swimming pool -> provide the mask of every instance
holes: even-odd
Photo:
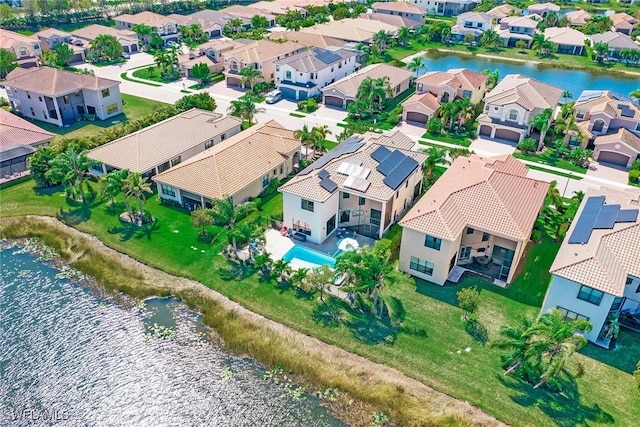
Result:
[[[292,265],[303,268],[316,268],[321,265],[326,265],[334,269],[335,262],[335,258],[301,246],[297,245],[293,247],[283,255],[282,259],[291,263]]]

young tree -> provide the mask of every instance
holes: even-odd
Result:
[[[332,134],[327,125],[317,126],[313,127],[311,131],[314,137],[313,144],[314,142],[314,150],[318,151],[323,149],[323,143],[328,135]]]
[[[18,66],[17,57],[13,51],[6,49],[0,47],[0,80],[4,79],[8,73],[14,69]]]
[[[313,144],[315,136],[312,128],[311,131],[305,123],[301,129],[294,131],[294,137],[300,140],[301,145],[305,146],[305,157],[308,157],[308,151],[309,145]]]
[[[396,35],[396,39],[397,43],[401,46],[405,46],[409,44],[409,41],[411,37],[411,30],[407,27],[402,26],[404,27],[399,28],[399,29]]]
[[[102,34],[96,37],[89,45],[89,55],[92,59],[93,62],[100,61],[112,61],[121,57],[123,50],[123,48],[114,36]]]
[[[192,67],[191,72],[192,77],[198,79],[200,86],[204,86],[210,83],[212,75],[206,63],[197,63]]]
[[[124,193],[126,198],[132,197],[136,199],[138,207],[137,213],[133,213],[129,209],[129,216],[131,220],[139,223],[143,223],[145,219],[144,217],[143,204],[146,200],[146,195],[152,193],[151,185],[147,178],[136,172],[131,173],[130,172],[124,182]]]
[[[596,62],[603,62],[604,60],[608,55],[609,50],[609,46],[608,43],[602,42],[598,42],[593,45],[592,49],[594,53]]]
[[[314,269],[307,275],[306,280],[308,287],[314,290],[318,290],[320,293],[320,300],[324,302],[323,294],[326,288],[332,284],[334,280],[335,274],[327,265],[323,265]]]
[[[231,101],[230,105],[228,109],[229,114],[238,117],[252,125],[255,115],[267,111],[261,107],[257,107],[254,98],[250,96],[244,96],[236,100]]]
[[[359,100],[364,100],[368,101],[371,109],[376,110],[381,110],[386,100],[394,95],[393,94],[389,81],[389,76],[373,79],[367,76],[360,84],[356,97]]]
[[[490,69],[486,69],[482,71],[482,74],[486,75],[487,79],[486,84],[488,89],[493,89],[497,84],[499,80],[499,70],[497,69],[493,70],[495,71],[488,70]]]
[[[243,28],[244,24],[241,18],[234,18],[230,20],[229,20],[228,24],[227,24],[233,33],[239,33]]]
[[[534,127],[540,131],[540,137],[538,145],[538,151],[542,149],[544,145],[544,141],[547,133],[550,127],[553,116],[553,111],[551,108],[547,108],[542,112],[531,119],[530,124]]]
[[[479,41],[480,46],[481,46],[494,51],[499,49],[504,46],[504,44],[498,33],[492,29],[489,29],[484,32]]]
[[[432,134],[437,135],[441,134],[443,129],[443,124],[441,119],[436,117],[430,117],[427,123],[427,131]]]
[[[149,40],[149,45],[154,49],[159,49],[164,45],[164,41],[160,35],[155,32],[153,32]]]
[[[36,184],[36,188],[47,188],[60,183],[51,180],[49,175],[47,173],[51,167],[50,163],[56,156],[56,154],[51,147],[46,147],[38,150],[29,157],[28,162],[28,166],[30,170],[30,174]]]
[[[531,153],[536,151],[538,147],[538,143],[532,138],[528,137],[524,138],[521,142],[517,144],[516,148],[521,151],[527,153]]]
[[[55,46],[54,50],[57,56],[56,61],[57,65],[62,67],[67,65],[70,62],[74,55],[74,51],[67,43],[61,43]]]
[[[262,79],[262,73],[261,71],[249,66],[248,66],[241,69],[239,75],[242,88],[245,89],[247,84],[252,88],[258,79]]]
[[[91,163],[86,155],[86,151],[78,152],[73,144],[66,151],[59,154],[49,162],[50,169],[45,174],[46,178],[52,182],[57,182],[61,183],[67,187],[68,195],[73,198],[81,197],[83,203],[85,203],[85,195],[84,186],[89,175],[89,171]]]
[[[216,223],[220,224],[229,231],[232,237],[232,246],[235,253],[237,253],[237,235],[235,232],[238,221],[257,209],[256,203],[250,202],[234,206],[232,198],[215,199],[212,203],[213,207],[211,210],[211,214]]]
[[[518,40],[515,44],[515,46],[520,52],[524,53],[525,50],[528,46],[526,41],[522,40]]]
[[[191,217],[194,228],[200,228],[199,236],[204,236],[208,233],[205,228],[207,226],[213,225],[214,220],[211,214],[210,210],[204,209],[197,209],[191,212]]]
[[[480,294],[476,286],[472,286],[461,289],[456,294],[458,302],[458,306],[465,311],[466,315],[472,314],[477,310],[479,303]]]
[[[427,69],[426,64],[423,57],[417,56],[416,56],[407,64],[407,68],[408,70],[414,72],[418,76],[423,68],[426,73]]]
[[[102,185],[102,196],[110,199],[110,202],[113,206],[115,203],[115,197],[122,193],[124,188],[125,182],[129,174],[129,170],[123,169],[121,170],[114,170],[108,173],[101,176],[100,181]]]
[[[383,30],[379,30],[372,38],[372,42],[377,46],[380,53],[384,53],[391,42],[391,39],[387,32]]]
[[[55,67],[58,67],[58,59],[57,55],[55,51],[44,51],[43,53],[42,62],[45,66],[57,68]]]
[[[188,110],[192,108],[196,108],[209,111],[214,111],[217,107],[216,101],[212,98],[210,94],[206,92],[188,95],[187,95],[176,101],[175,106],[178,112],[183,112]]]

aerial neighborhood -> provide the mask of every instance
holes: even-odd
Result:
[[[466,402],[491,419],[513,425],[596,425],[604,419],[625,427],[640,411],[640,350],[640,3],[622,0],[557,2],[472,0],[355,1],[307,0],[220,2],[181,0],[173,2],[107,2],[99,7],[71,1],[69,11],[46,10],[37,1],[0,3],[0,223],[28,215],[49,215],[146,264],[199,282],[258,314],[320,340],[394,369],[418,382]],[[441,425],[443,414],[424,409],[415,413],[400,403],[415,398],[403,389],[393,406],[354,379],[341,391],[375,409],[373,425]],[[303,378],[311,370],[254,355],[262,362],[285,367]],[[551,395],[560,409],[545,406]],[[329,380],[322,387],[341,389]]]

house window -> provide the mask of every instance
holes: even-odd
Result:
[[[373,225],[380,226],[381,222],[381,210],[371,209],[370,222]]]
[[[307,223],[301,224],[299,220],[298,221],[294,221],[293,227],[292,227],[294,231],[300,232],[306,235],[311,235],[311,229]]]
[[[423,85],[422,83],[418,83],[417,86],[417,90],[418,92],[422,92],[423,90]]]
[[[614,298],[610,311],[618,311],[621,307],[625,299],[624,297],[617,297],[615,298]]]
[[[176,195],[175,190],[173,187],[163,184],[161,184],[161,190],[162,194],[172,197],[175,197]]]
[[[361,206],[365,205],[366,201],[367,200],[363,197],[359,197],[358,205]]]
[[[640,123],[639,121],[635,129],[636,131],[640,131]]]
[[[589,287],[584,285],[581,287],[577,297],[579,299],[586,301],[595,305],[599,305],[603,297],[603,292]]]
[[[425,239],[425,246],[436,250],[440,250],[441,246],[441,239],[426,234]]]
[[[631,285],[633,281],[633,278],[631,276],[627,276],[626,282],[625,285]]]
[[[205,142],[204,147],[205,149],[212,148],[210,147],[214,146],[214,141],[212,140]]]
[[[582,320],[589,320],[589,318],[585,316],[564,308],[557,305],[556,309],[562,314],[565,321]]]
[[[342,223],[349,222],[350,220],[350,211],[348,210],[344,210],[340,212],[340,222]]]
[[[118,111],[118,108],[117,103],[114,103],[107,105],[106,110],[107,114],[112,114]]]
[[[65,95],[64,97],[63,95],[63,101],[65,104],[69,104],[70,103],[70,99],[69,95]]]
[[[397,85],[394,90],[394,93],[397,94],[399,93],[400,89],[400,85]]]
[[[592,130],[594,132],[602,132],[604,127],[604,121],[600,119],[599,119],[594,122]]]
[[[48,119],[47,114],[45,110],[42,110],[43,116],[45,119]]]
[[[170,161],[171,168],[181,163],[181,157],[179,156]]]
[[[34,108],[32,107],[30,107],[30,111],[32,116],[35,117],[35,115]]]
[[[274,169],[273,172],[274,177],[277,173],[277,169]]]
[[[484,242],[489,240],[489,233],[484,232],[483,234],[482,241]]]
[[[21,48],[19,49],[20,57],[23,57],[28,56],[28,52],[27,49],[23,48]]]
[[[474,233],[474,229],[469,227],[466,229],[466,233],[467,235],[472,234]]]
[[[279,170],[279,174],[282,175],[283,173],[283,165],[280,165]]]
[[[220,135],[221,142],[222,140],[223,142],[226,138],[226,133],[224,133]]]
[[[301,199],[301,208],[308,211],[313,212],[314,212],[314,203],[315,202],[304,199]]]
[[[285,79],[286,79],[290,80],[292,75],[291,71],[286,71],[285,74]]]
[[[427,275],[432,276],[434,268],[434,264],[428,261],[417,258],[412,256],[410,260],[410,269],[423,273]]]
[[[110,96],[110,92],[108,88],[101,90],[101,94],[103,98],[108,97]]]
[[[460,252],[460,258],[461,260],[465,259],[469,259],[471,250],[471,247],[461,247]]]
[[[472,92],[469,90],[464,90],[463,93],[463,98],[471,98]]]
[[[43,100],[41,96],[38,96],[39,103],[40,102],[44,101]]]
[[[29,91],[26,91],[27,98],[30,99],[31,99],[31,95]]]
[[[576,118],[581,119],[583,119],[585,116],[585,111],[583,110],[578,110],[576,113]]]
[[[335,214],[327,221],[326,226],[326,231],[327,235],[329,234],[335,229],[336,225],[336,216]]]
[[[262,177],[262,188],[264,188],[268,186],[269,182],[269,175],[267,174]]]
[[[350,194],[348,193],[344,193],[343,191],[342,196],[343,199],[348,199],[350,198]]]
[[[509,120],[514,121],[516,121],[518,118],[518,111],[516,110],[510,110],[509,115]]]

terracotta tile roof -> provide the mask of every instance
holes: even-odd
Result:
[[[511,27],[513,26],[529,28],[537,28],[539,21],[532,19],[532,15],[527,16],[509,16],[502,19],[500,23],[501,27],[504,23],[505,24]]]
[[[510,74],[500,81],[493,90],[485,95],[485,104],[498,105],[518,104],[527,110],[532,111],[537,108],[555,108],[561,97],[563,90],[531,78],[528,78],[518,74]]]
[[[571,25],[585,25],[588,19],[590,19],[593,15],[590,13],[583,10],[578,10],[567,13],[565,16],[569,21]]]
[[[372,4],[371,7],[374,11],[379,10],[408,13],[415,14],[425,14],[426,12],[423,8],[415,4],[411,3],[407,1],[397,1],[393,2],[377,2]]]
[[[412,77],[413,72],[387,64],[380,63],[370,65],[352,74],[324,87],[322,90],[323,93],[328,92],[334,89],[338,91],[347,97],[355,98],[361,82],[367,77],[375,79],[388,76],[391,88]]]
[[[494,17],[487,13],[470,11],[469,12],[465,12],[457,16],[457,22],[463,21],[482,22],[489,24],[491,24],[493,18]]]
[[[119,81],[67,71],[57,69],[48,67],[38,67],[40,68],[20,69],[15,69],[7,75],[4,84],[8,86],[30,91],[35,93],[54,96],[71,92],[83,88],[95,90],[121,85]]]
[[[436,96],[429,92],[421,94],[417,93],[408,98],[402,105],[405,110],[412,111],[417,111],[428,114],[430,116],[434,114],[438,110],[441,105]]]
[[[527,7],[528,12],[535,14],[539,14],[545,12],[545,11],[559,13],[561,8],[557,5],[552,3],[546,2],[547,3],[543,3],[533,4]]]
[[[201,19],[206,21],[213,22],[222,26],[226,24],[235,17],[231,15],[218,10],[212,10],[206,9],[187,15],[193,19]],[[250,19],[246,18],[241,18],[244,24],[250,23]]]
[[[299,43],[308,47],[317,47],[321,48],[336,47],[340,47],[345,44],[344,40],[318,34],[307,33],[299,31],[281,31],[277,32],[273,32],[267,37],[271,40],[287,40]]]
[[[376,170],[379,163],[370,156],[379,146],[385,146],[392,151],[397,150],[414,159],[421,165],[427,158],[426,154],[410,150],[416,143],[398,130],[393,133],[383,135],[367,133],[363,137],[362,145],[357,151],[340,155],[334,158],[321,167],[305,169],[278,189],[282,192],[292,194],[306,199],[321,202],[326,201],[333,193],[326,190],[321,186],[317,175],[322,170],[326,170],[330,175],[330,179],[335,182],[340,189],[345,189],[345,182],[348,176],[337,172],[341,164],[345,162],[352,162],[361,163],[362,167],[370,169],[370,173],[366,179],[370,184],[365,191],[358,191],[349,187],[347,192],[382,201],[386,201],[393,197],[396,191],[384,183],[385,176]]]
[[[416,20],[406,17],[396,15],[392,15],[384,13],[364,13],[358,16],[361,19],[372,20],[381,22],[398,28],[405,27],[412,29],[417,28],[423,25],[422,23]]]
[[[217,39],[213,39],[215,40],[210,40],[204,43],[197,46],[197,48],[201,50],[214,49],[219,52],[223,52],[231,50],[243,45],[243,44],[233,40]]]
[[[613,31],[609,31],[602,34],[595,34],[591,36],[591,40],[593,44],[600,42],[608,44],[610,49],[619,49],[617,50],[625,49],[638,50],[640,48],[630,37],[625,34],[620,33]]]
[[[47,28],[42,30],[35,33],[34,36],[41,37],[47,39],[51,38],[52,36],[67,37],[71,36],[71,34],[65,31],[54,28]]]
[[[380,21],[361,18],[348,18],[340,20],[316,25],[311,27],[303,28],[299,32],[319,34],[353,42],[369,42],[374,34],[382,30],[388,33],[395,33],[399,27],[394,25],[390,25]]]
[[[509,4],[502,4],[504,5],[497,6],[493,8],[486,12],[487,14],[491,16],[495,19],[499,21],[504,18],[509,16],[520,15],[521,9]]]
[[[188,15],[187,16],[178,14],[171,14],[166,17],[174,20],[181,26],[188,26],[196,24],[200,25],[203,30],[218,26],[222,27],[223,25],[218,22],[213,21]]]
[[[31,45],[37,41],[35,39],[18,33],[0,28],[0,48],[11,49],[16,45],[20,43],[26,43]]]
[[[569,27],[551,27],[544,30],[544,38],[556,44],[568,45],[577,46],[585,46],[585,37],[584,33]]]
[[[335,64],[339,63],[348,58],[356,56],[356,52],[343,49],[334,50],[330,52],[326,50],[318,48],[313,48],[274,62],[275,64],[282,65],[286,64],[290,66],[298,72],[316,72],[330,67]],[[330,53],[337,55],[334,61],[328,63],[319,59],[319,56]]]
[[[446,84],[456,91],[459,89],[475,91],[487,81],[487,75],[464,68],[460,69],[451,69],[445,72],[440,71],[428,72],[424,74],[416,80],[416,83],[421,83],[425,85],[436,85]]]
[[[273,120],[261,125],[257,125],[234,136],[191,158],[175,167],[155,176],[154,180],[162,183],[213,199],[218,199],[233,195],[266,174],[270,172],[288,158],[291,152],[301,150],[300,141],[293,136],[293,131],[288,130]]]
[[[212,59],[205,55],[196,56],[195,58],[190,58],[189,54],[185,54],[178,57],[178,63],[180,67],[190,68],[197,64],[203,63],[210,67],[214,66],[216,63]]]
[[[615,13],[609,16],[612,22],[614,28],[619,29],[633,29],[638,22],[638,19],[626,13],[622,12],[623,13]]]
[[[232,5],[219,10],[221,12],[236,17],[240,17],[251,20],[255,16],[257,15],[266,17],[269,20],[274,20],[276,16],[263,10],[253,7],[253,5],[249,6],[237,5]]]
[[[120,21],[132,24],[133,25],[140,24],[144,24],[153,27],[158,27],[166,25],[168,23],[178,23],[175,19],[170,18],[166,16],[149,11],[144,11],[133,15],[129,14],[125,14],[117,16],[113,18],[116,21]]]
[[[252,7],[259,10],[263,10],[275,15],[285,15],[289,10],[293,11],[297,10],[300,11],[305,9],[290,2],[285,2],[281,0],[278,1],[261,1],[251,4]]]
[[[574,281],[616,296],[623,296],[627,275],[640,276],[640,215],[635,223],[615,223],[613,229],[594,229],[587,243],[583,244],[572,244],[565,239],[551,267],[550,272],[555,275]],[[639,209],[640,192],[636,190],[623,192],[603,188],[598,190],[591,189],[586,192],[583,202],[578,210],[576,218],[580,218],[588,197],[605,195],[605,204],[620,204],[621,209]],[[570,236],[578,221],[576,219],[568,230],[567,236]]]
[[[240,46],[224,54],[228,58],[234,58],[239,60],[246,64],[254,63],[258,63],[269,60],[273,60],[298,51],[304,49],[303,45],[297,43],[291,42],[278,43],[270,40],[260,40]]]
[[[38,145],[53,139],[54,135],[18,116],[12,113],[0,108],[0,149],[4,149],[11,146],[22,145]]]
[[[174,158],[180,154],[240,125],[241,121],[237,118],[228,116],[224,117],[220,114],[196,109],[193,109],[180,114],[91,150],[87,156],[92,159],[120,169],[129,169],[130,171],[144,173]]]
[[[451,166],[433,186],[429,189],[400,222],[402,226],[443,239],[454,240],[462,233],[465,227],[472,227],[520,241],[528,240],[538,214],[543,205],[549,183],[532,179],[526,177],[527,169],[521,162],[509,155],[490,158],[474,156],[456,158]]]
[[[576,111],[587,111],[592,114],[595,112],[602,112],[613,118],[617,117],[621,117],[622,110],[619,106],[624,106],[628,111],[633,113],[633,117],[625,117],[632,120],[640,120],[640,107],[635,104],[627,97],[611,91],[583,91],[576,102],[574,107]]]
[[[634,134],[625,128],[620,128],[616,133],[605,135],[600,136],[596,137],[594,141],[594,145],[597,146],[601,144],[616,143],[621,143],[626,145],[634,150],[640,155],[640,137]]]
[[[88,40],[93,40],[100,35],[110,35],[115,37],[118,41],[123,40],[130,42],[138,42],[138,37],[136,33],[132,31],[123,29],[117,29],[97,24],[93,24],[73,31],[72,36]]]

